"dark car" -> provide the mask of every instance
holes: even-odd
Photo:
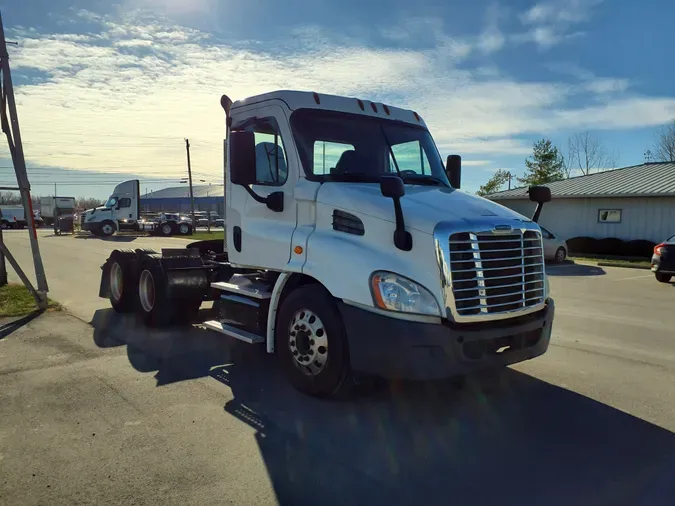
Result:
[[[665,241],[655,246],[651,264],[652,265],[651,269],[655,274],[657,281],[664,283],[668,283],[675,274],[675,235]]]

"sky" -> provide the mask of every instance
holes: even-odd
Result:
[[[675,34],[672,27],[675,5],[667,0],[636,2],[613,0],[474,1],[420,0],[319,1],[121,0],[115,3],[95,0],[0,0],[7,40],[17,42],[9,51],[29,174],[34,194],[53,195],[55,182],[60,195],[107,197],[117,181],[139,176],[143,191],[178,185],[186,174],[185,137],[190,139],[195,180],[221,185],[224,118],[218,101],[224,92],[235,100],[277,89],[299,89],[358,97],[416,110],[426,121],[443,157],[454,152],[463,156],[463,189],[473,193],[500,167],[521,176],[535,140],[550,137],[565,155],[569,135],[588,130],[601,139],[621,167],[641,163],[659,128],[675,118],[675,67],[671,63]],[[6,143],[0,142],[0,185],[15,183]]]

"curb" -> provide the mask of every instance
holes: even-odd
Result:
[[[599,266],[608,267],[629,268],[627,269],[649,270],[651,271],[651,267],[636,265],[632,265],[614,264],[606,262],[598,262],[597,265]]]

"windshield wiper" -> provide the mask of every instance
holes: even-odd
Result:
[[[437,186],[448,186],[444,181],[434,176],[430,175],[426,175],[414,174],[416,175],[409,174],[405,174],[401,176],[404,181],[405,182],[409,181],[421,184],[427,184]]]

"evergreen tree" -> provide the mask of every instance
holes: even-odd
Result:
[[[518,179],[521,183],[527,186],[540,185],[565,179],[565,162],[563,157],[555,146],[553,146],[550,139],[543,139],[534,143],[533,150],[533,154],[525,160],[526,168],[524,177]]]
[[[483,184],[477,192],[477,195],[483,196],[491,194],[499,191],[502,186],[507,182],[510,176],[509,172],[502,169],[498,169],[492,177],[488,181],[484,186]]]

